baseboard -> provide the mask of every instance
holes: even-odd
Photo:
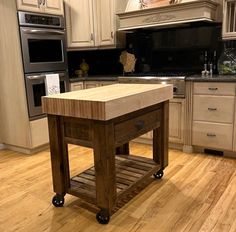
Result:
[[[5,146],[4,144],[4,148],[10,150],[21,153],[30,155],[33,154],[43,151],[49,148],[49,144],[46,144],[42,146],[35,148],[32,149],[19,147],[6,144]]]
[[[229,158],[236,158],[236,152],[232,151],[231,151],[220,149],[214,148],[216,149],[209,148],[207,147],[193,146],[193,149],[194,153],[202,153],[209,154],[204,151],[206,150],[204,149],[208,149],[209,150],[222,152],[223,156]],[[214,153],[213,151],[212,155]],[[212,153],[208,153],[210,154]]]

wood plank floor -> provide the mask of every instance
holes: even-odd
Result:
[[[162,180],[150,179],[150,184],[130,201],[113,214],[108,225],[99,225],[95,218],[96,208],[73,196],[66,195],[64,208],[55,208],[51,203],[51,199],[54,194],[52,188],[49,150],[31,156],[5,150],[1,150],[0,155],[0,232],[11,231],[33,232],[42,231],[59,232],[64,231],[77,232],[81,231],[102,232],[137,232],[156,231],[160,232],[173,231],[203,231],[236,232],[236,160],[202,154],[187,154],[174,150],[169,151],[169,165]],[[74,175],[92,166],[93,162],[92,150],[75,146],[69,146],[71,175]],[[147,157],[151,157],[151,146],[131,143],[131,154],[141,154]]]

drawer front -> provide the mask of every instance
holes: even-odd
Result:
[[[210,82],[204,83],[200,82],[198,83],[194,83],[194,94],[198,94],[215,95],[223,95],[234,96],[235,94],[235,84],[233,83],[224,83]]]
[[[216,149],[218,148],[228,150],[232,150],[233,125],[231,124],[208,123],[205,122],[193,122],[193,135],[192,140],[193,145],[201,146]]]
[[[158,111],[153,111],[137,117],[127,120],[126,120],[115,125],[115,141],[116,145],[119,145],[129,141],[130,140],[135,138],[155,128],[160,126],[160,110],[156,110]]]
[[[193,120],[208,121],[214,122],[231,123],[233,122],[234,110],[234,104],[235,98],[232,96],[211,96],[196,95],[194,96],[193,111]]]

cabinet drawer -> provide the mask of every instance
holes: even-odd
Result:
[[[235,94],[235,84],[233,83],[220,83],[214,82],[204,83],[200,82],[198,83],[194,83],[194,94],[198,94],[215,95],[223,95],[234,96]]]
[[[192,141],[193,145],[201,146],[211,148],[218,148],[228,150],[232,150],[232,145],[233,125],[231,124],[223,124],[215,123],[197,122],[193,122],[193,134]]]
[[[213,96],[196,95],[194,96],[193,113],[193,120],[208,121],[214,122],[231,123],[233,122],[234,108],[234,102],[235,98],[232,96]]]
[[[137,117],[127,120],[121,122],[115,125],[115,141],[117,145],[123,144],[124,143],[141,135],[155,128],[160,126],[160,110],[156,110],[158,111],[153,111]]]

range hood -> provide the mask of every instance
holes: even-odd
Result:
[[[179,24],[195,22],[200,21],[214,22],[219,21],[219,14],[217,14],[219,10],[220,4],[215,1],[211,0],[195,0],[193,1],[188,1],[175,4],[172,4],[165,6],[150,8],[146,8],[138,10],[128,11],[126,7],[126,12],[117,14],[119,18],[120,22],[119,31],[131,30],[134,29],[145,28],[168,27],[173,26]]]

